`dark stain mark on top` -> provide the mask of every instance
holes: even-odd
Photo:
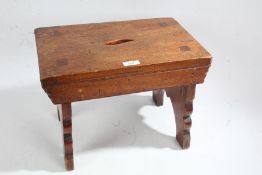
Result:
[[[159,23],[158,23],[160,27],[164,27],[169,25],[165,22],[161,22]]]
[[[50,34],[50,36],[57,37],[62,35],[60,32],[55,30],[56,31],[52,31]]]
[[[179,48],[181,52],[191,51],[191,48],[187,46],[180,46]]]
[[[64,58],[62,59],[60,59],[56,60],[56,65],[60,67],[60,66],[64,66],[68,65],[68,60]]]

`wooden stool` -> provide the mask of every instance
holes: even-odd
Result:
[[[194,98],[196,84],[203,82],[211,62],[211,55],[175,20],[171,18],[158,18],[156,19],[135,20],[129,21],[111,22],[96,24],[86,24],[63,26],[40,28],[36,29],[35,33],[39,63],[41,85],[53,103],[58,105],[58,117],[62,120],[64,145],[64,151],[65,165],[68,171],[74,169],[72,131],[72,121],[71,103],[77,101],[120,95],[145,91],[153,90],[153,100],[157,106],[163,105],[163,98],[164,90],[171,100],[174,110],[176,122],[176,139],[183,149],[188,148],[190,144],[190,134],[191,120],[190,116],[193,109],[192,102]]]

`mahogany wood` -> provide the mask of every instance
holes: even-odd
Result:
[[[63,133],[64,151],[64,155],[65,165],[67,170],[73,170],[74,168],[73,152],[73,148],[72,129],[72,114],[71,103],[67,103],[59,105],[58,104],[59,118],[60,120],[60,116],[62,121],[61,121]]]
[[[171,18],[158,18],[152,19],[102,23],[96,24],[87,24],[39,28],[35,30],[37,48],[42,86],[47,93],[54,104],[58,104],[90,99],[124,94],[156,89],[161,89],[181,85],[202,83],[211,61],[211,55],[175,20]],[[129,60],[139,60],[140,64],[132,66],[124,66],[123,62]]]
[[[157,107],[158,106],[162,106],[163,104],[164,94],[164,90],[160,89],[161,90],[155,90],[151,91],[153,92],[153,100]]]
[[[72,119],[71,102],[105,97],[153,90],[153,100],[157,106],[163,105],[164,89],[171,100],[174,110],[177,128],[177,133],[176,137],[182,148],[188,148],[190,144],[190,133],[192,106],[196,84],[203,83],[207,72],[211,63],[211,56],[177,21],[172,18],[157,18],[151,19],[98,23],[38,28],[35,33],[39,65],[41,85],[53,103],[58,105],[59,108],[58,119],[62,121],[63,131],[65,163],[67,170],[72,170],[74,167],[73,158]],[[127,61],[133,64],[125,65]]]
[[[166,93],[167,95],[170,99],[171,100],[174,111],[176,122],[176,138],[181,147],[184,149],[188,148],[190,145],[190,134],[191,122],[191,118],[190,116],[193,110],[193,101],[195,94],[195,85],[188,85],[186,86],[182,86],[171,88],[166,89]]]

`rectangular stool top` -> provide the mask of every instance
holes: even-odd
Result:
[[[40,77],[42,85],[48,85],[70,83],[86,80],[106,78],[112,78],[116,76],[141,74],[159,71],[194,68],[205,66],[209,66],[211,61],[211,56],[183,27],[176,21],[172,18],[156,18],[150,19],[125,21],[61,26],[39,28],[35,30],[35,34],[39,61]]]

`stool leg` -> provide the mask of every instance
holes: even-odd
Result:
[[[162,90],[153,90],[153,100],[156,106],[162,106],[163,105],[164,91],[165,90],[160,89]]]
[[[182,149],[187,149],[190,145],[190,136],[191,120],[190,116],[193,110],[193,101],[195,94],[195,85],[186,85],[188,86],[183,86],[171,88],[166,89],[166,93],[168,97],[170,97],[174,111],[176,122],[176,138]]]
[[[62,122],[63,135],[64,149],[64,154],[65,166],[67,170],[72,170],[74,169],[73,150],[72,130],[72,116],[71,103],[66,103],[64,104],[58,105],[59,112]]]

